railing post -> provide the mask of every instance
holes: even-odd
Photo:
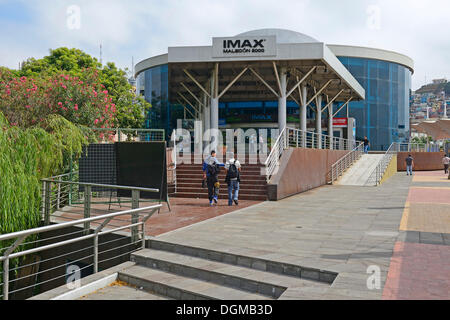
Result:
[[[132,209],[136,209],[139,208],[139,204],[140,192],[139,190],[132,190]],[[131,231],[131,235],[132,241],[133,243],[137,241],[138,237],[138,226],[133,226]],[[139,214],[137,213],[133,213],[132,216],[132,224],[138,223],[139,221]]]
[[[50,223],[50,216],[51,204],[50,200],[51,192],[51,182],[47,181],[44,181],[45,189],[44,211],[44,225],[49,225]]]
[[[61,183],[58,183],[57,201],[57,207],[56,207],[58,211],[60,209],[60,205],[61,191]],[[61,177],[60,179],[62,179]]]
[[[9,290],[9,259],[7,256],[3,263],[3,300],[8,300]]]
[[[94,238],[94,273],[98,273],[98,234],[97,232]]]
[[[91,202],[91,186],[85,186],[84,205],[84,218],[90,218]],[[88,234],[90,229],[90,224],[89,222],[85,222],[84,225],[84,230],[85,234]]]
[[[145,220],[142,224],[142,247],[140,248],[145,249]]]

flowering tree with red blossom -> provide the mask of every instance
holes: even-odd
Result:
[[[131,86],[127,78],[127,69],[123,70],[116,67],[114,63],[109,62],[102,66],[96,58],[78,49],[61,47],[56,49],[50,50],[50,54],[40,59],[29,58],[23,65],[21,70],[16,73],[20,76],[25,76],[28,78],[44,78],[48,76],[56,76],[61,74],[74,77],[83,82],[92,83],[99,83],[101,88],[95,92],[108,91],[108,97],[112,99],[111,103],[115,104],[116,111],[114,118],[116,127],[125,128],[143,128],[146,114],[151,106],[145,99],[135,94],[136,89]]]
[[[62,74],[41,78],[17,77],[7,69],[1,68],[0,73],[0,110],[5,116],[11,125],[23,127],[29,127],[41,123],[51,114],[57,114],[76,124],[91,127],[102,128],[115,126],[115,119],[116,107],[104,86],[98,82],[98,71],[89,69],[84,70],[84,82],[78,77],[70,75]]]

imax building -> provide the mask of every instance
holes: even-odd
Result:
[[[372,150],[386,150],[392,142],[408,142],[410,137],[409,105],[413,67],[412,59],[400,53],[379,49],[340,45],[328,45],[301,33],[279,29],[259,29],[234,36],[213,38],[211,46],[168,47],[168,53],[146,59],[136,65],[137,92],[153,105],[146,119],[146,127],[151,128],[165,129],[167,137],[181,123],[184,128],[192,129],[194,120],[202,121],[203,130],[210,129],[246,128],[263,129],[283,128],[287,126],[317,133],[362,140],[366,135],[371,142]]]

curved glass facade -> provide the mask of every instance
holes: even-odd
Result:
[[[372,150],[387,150],[392,142],[405,142],[409,141],[410,134],[409,113],[409,105],[411,86],[411,71],[407,68],[398,64],[377,60],[360,58],[338,57],[341,62],[365,89],[366,93],[366,99],[362,101],[350,103],[350,116],[356,118],[356,135],[359,140],[367,136],[371,143]],[[338,116],[346,117],[346,112],[344,109]]]
[[[366,135],[371,142],[372,150],[386,150],[392,142],[401,142],[408,141],[410,136],[409,117],[409,102],[411,83],[411,74],[410,70],[399,64],[376,60],[360,58],[338,57],[339,59],[366,90],[366,100],[350,103],[350,117],[356,118],[356,138],[361,141]],[[185,111],[181,105],[170,105],[168,101],[168,65],[161,65],[144,71],[139,74],[137,81],[138,92],[143,95],[152,105],[146,121],[146,128],[166,129],[166,137],[177,126],[177,119],[183,119]],[[240,123],[259,123],[261,127],[265,123],[277,124],[278,118],[278,101],[247,101],[245,102],[220,102],[219,107],[219,122],[221,126],[228,124],[233,125]],[[294,123],[299,121],[299,107],[294,101],[287,101],[287,122]],[[343,109],[336,117],[345,117],[347,110]],[[315,115],[308,107],[308,118],[312,119]]]

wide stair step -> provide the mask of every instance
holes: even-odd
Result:
[[[259,270],[217,261],[170,252],[150,249],[145,249],[132,255],[132,261],[136,262],[141,265],[187,277],[193,278],[214,283],[218,285],[225,286],[250,293],[264,296],[269,298],[276,299],[280,297],[289,286],[295,284],[295,287],[328,286],[328,284],[319,283],[315,281],[307,280],[284,275],[274,274]]]
[[[232,288],[219,285],[214,283],[187,277],[176,274],[154,269],[139,265],[135,265],[119,273],[118,279],[134,286],[141,287],[145,290],[163,296],[179,300],[266,300],[271,298],[243,291]]]
[[[337,275],[336,273],[329,271],[268,260],[250,256],[238,255],[228,252],[224,252],[152,239],[147,242],[148,248],[136,252],[131,255],[131,261],[136,264],[119,272],[118,279],[128,284],[142,289],[152,294],[167,298],[189,300],[197,299],[242,300],[261,300],[284,299],[283,294],[292,289],[303,294],[307,297],[308,293],[326,290],[330,287]]]

